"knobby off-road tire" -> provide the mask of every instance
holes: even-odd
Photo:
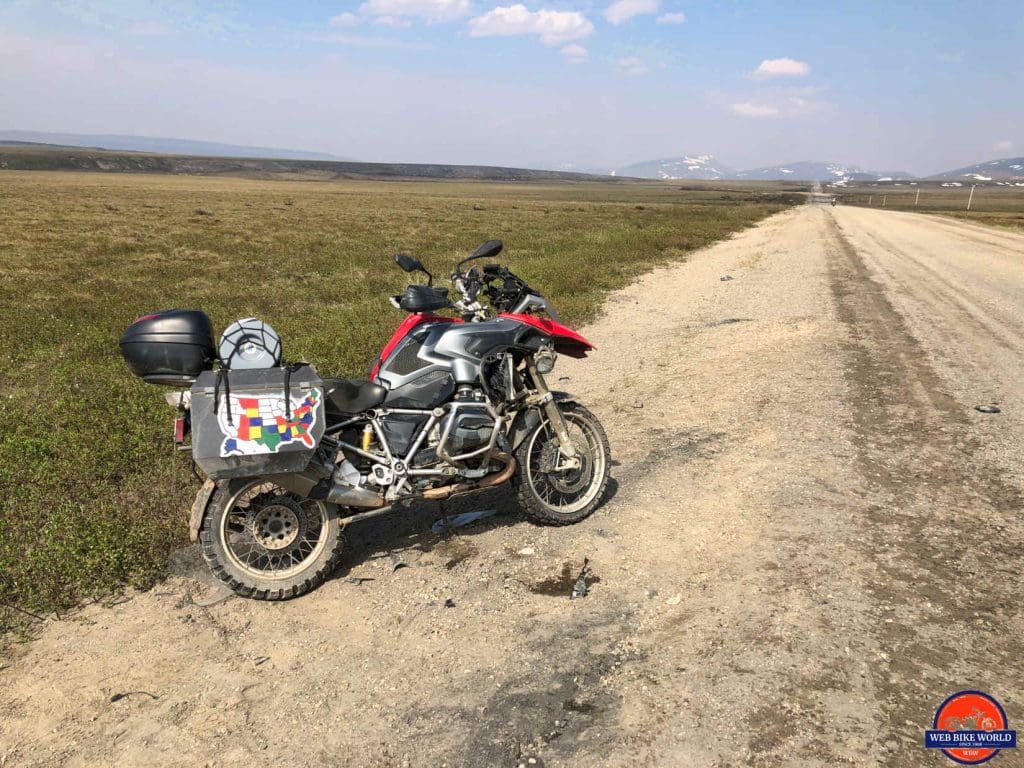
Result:
[[[214,575],[241,596],[265,600],[282,600],[305,594],[321,584],[334,570],[340,558],[343,545],[340,522],[334,507],[319,501],[303,500],[282,488],[258,480],[218,482],[200,529],[199,538],[204,558]]]
[[[546,418],[516,449],[517,470],[512,482],[519,504],[527,518],[538,524],[560,526],[576,523],[588,517],[603,502],[608,484],[611,460],[609,443],[604,430],[598,419],[589,410],[578,404],[569,402],[558,405],[581,460],[581,469],[561,472],[552,471],[560,459],[557,440],[553,429]]]

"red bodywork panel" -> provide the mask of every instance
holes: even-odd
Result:
[[[386,345],[370,373],[370,380],[375,380],[381,366],[389,357],[401,341],[416,327],[427,322],[439,322],[462,323],[462,319],[423,313],[415,313],[406,317],[396,330]]]
[[[552,337],[556,351],[571,357],[581,358],[585,356],[586,352],[596,348],[586,338],[567,327],[555,321],[527,314],[500,313],[499,317],[520,322],[535,328]]]

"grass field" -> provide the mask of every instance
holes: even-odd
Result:
[[[826,188],[827,193],[838,195],[842,204],[874,207],[945,215],[985,224],[1024,231],[1024,187],[997,185],[991,182],[976,185],[969,212],[967,206],[971,190],[971,183],[965,181],[961,187],[944,187],[938,182],[920,182],[914,186],[907,184],[850,187],[846,189]]]
[[[671,261],[803,199],[777,185],[750,185],[574,184],[552,186],[429,182],[291,182],[197,177],[13,172],[0,172],[0,325],[5,371],[0,383],[0,591],[8,608],[0,619],[10,626],[13,606],[35,612],[62,609],[127,584],[146,585],[160,575],[170,552],[187,542],[186,510],[197,487],[185,458],[171,452],[171,412],[163,402],[163,390],[132,378],[120,357],[117,338],[137,315],[169,307],[202,307],[220,330],[236,318],[254,315],[271,322],[284,339],[286,358],[312,360],[323,373],[361,376],[402,316],[386,300],[406,283],[391,257],[400,250],[416,254],[439,275],[485,238],[505,239],[504,262],[546,293],[572,324],[595,316],[603,296],[656,264]]]

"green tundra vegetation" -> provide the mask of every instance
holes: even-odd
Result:
[[[507,247],[502,260],[548,296],[571,324],[594,318],[605,295],[658,264],[671,262],[803,199],[797,188],[778,186],[609,182],[542,184],[466,182],[294,181],[192,176],[0,171],[0,334],[4,367],[0,390],[0,629],[11,627],[17,616],[63,609],[127,585],[146,586],[161,575],[171,552],[187,543],[187,511],[197,487],[187,457],[172,451],[171,416],[161,389],[133,378],[119,356],[118,337],[135,317],[154,310],[181,307],[205,309],[220,330],[239,317],[256,316],[271,323],[283,337],[286,358],[312,360],[323,374],[362,376],[402,316],[387,301],[408,279],[392,262],[395,252],[413,253],[439,276],[486,238],[501,238]]]

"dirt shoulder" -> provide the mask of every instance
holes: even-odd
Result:
[[[1022,445],[1017,422],[1008,420],[996,449],[991,426],[970,408],[976,395],[948,383],[967,353],[946,343],[946,363],[905,296],[940,301],[886,282],[887,249],[869,245],[870,235],[902,233],[909,244],[928,236],[884,214],[808,207],[783,213],[670,269],[657,270],[610,299],[605,317],[584,331],[599,347],[587,362],[560,361],[555,377],[603,418],[616,460],[614,497],[585,524],[558,530],[534,527],[508,512],[445,536],[429,531],[436,508],[423,508],[408,518],[352,526],[342,572],[312,595],[279,605],[233,599],[203,608],[208,588],[188,572],[111,608],[92,607],[45,630],[0,668],[0,765],[120,765],[434,766],[549,765],[925,765],[937,759],[922,748],[922,733],[944,696],[964,687],[985,688],[1002,700],[1012,720],[1022,705],[1020,586],[1020,482],[993,459]],[[585,600],[568,601],[569,583],[587,556],[598,580]],[[953,332],[986,344],[961,318],[949,317]],[[478,505],[507,509],[508,498],[494,493]],[[1000,260],[979,235],[971,246]]]

